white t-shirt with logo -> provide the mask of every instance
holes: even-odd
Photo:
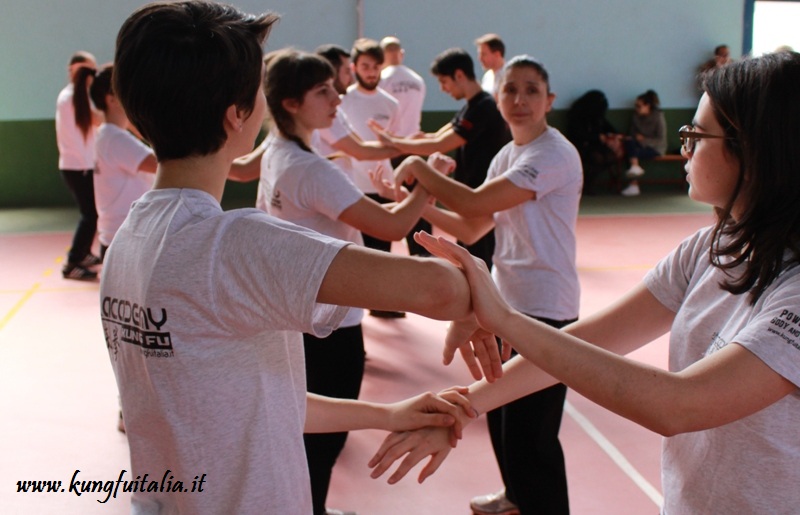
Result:
[[[364,246],[361,232],[352,226],[338,219],[342,212],[363,198],[363,194],[337,165],[312,152],[305,151],[296,143],[276,134],[269,137],[261,165],[258,199],[256,207],[276,217],[342,240],[348,241]],[[347,327],[358,325],[363,317],[363,309],[352,307],[340,326]]]
[[[93,176],[95,199],[98,216],[97,226],[99,242],[108,247],[128,213],[132,203],[152,188],[155,178],[155,174],[139,171],[139,165],[153,152],[147,146],[127,131],[114,124],[104,123],[98,129],[96,137],[96,163]]]
[[[581,162],[577,149],[557,130],[549,126],[544,133],[526,145],[517,145],[512,141],[501,149],[491,163],[486,181],[502,176],[516,186],[536,193],[536,198],[494,214],[496,243],[493,259],[493,277],[504,297],[514,308],[528,315],[556,320],[569,320],[578,317],[580,289],[576,267],[576,246],[575,231],[583,178]]]
[[[307,515],[312,512],[310,486],[302,435],[306,413],[305,371],[301,331],[325,337],[340,323],[348,309],[315,302],[322,281],[334,257],[347,243],[275,218],[254,208],[224,212],[213,196],[195,189],[151,190],[135,203],[107,255],[100,288],[101,318],[110,357],[117,380],[131,454],[132,478],[146,475],[158,485],[164,477],[182,483],[183,492],[149,491],[132,493],[132,513],[214,513]],[[203,478],[203,492],[195,491]]]
[[[385,67],[381,72],[381,87],[399,102],[398,120],[396,124],[396,136],[407,137],[413,136],[420,132],[421,115],[426,92],[426,86],[422,77],[403,64]]]
[[[392,133],[396,132],[396,128],[399,105],[398,101],[379,87],[370,94],[359,91],[356,85],[352,85],[342,99],[342,104],[338,107],[347,117],[355,133],[365,141],[372,141],[378,139],[367,123],[370,119],[374,120]],[[361,161],[353,159],[352,164],[353,171],[351,178],[363,193],[377,193],[367,173],[371,170],[376,170],[378,166],[383,166],[385,173],[390,173],[392,169],[389,159],[378,161]]]
[[[800,389],[790,394],[768,407],[747,417],[716,428],[686,433],[664,439],[662,451],[662,482],[665,500],[664,513],[668,515],[690,513],[750,513],[795,514],[800,506],[800,432]],[[709,257],[713,229],[708,227],[689,237],[644,277],[645,285],[661,304],[676,313],[670,335],[669,370],[677,373],[729,344],[739,344],[751,352],[777,373],[800,388],[800,266],[783,272],[752,306],[748,294],[734,295],[721,289],[719,284],[728,277],[724,272],[712,266]],[[735,277],[741,268],[727,271]]]

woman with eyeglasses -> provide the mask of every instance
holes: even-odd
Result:
[[[473,305],[481,329],[472,338],[494,333],[513,345],[521,356],[506,364],[503,381],[492,385],[480,382],[469,387],[472,406],[482,412],[559,381],[602,406],[665,436],[662,455],[663,513],[796,513],[800,502],[800,437],[800,144],[800,53],[777,53],[729,64],[713,71],[704,79],[704,92],[691,125],[681,128],[690,198],[715,206],[717,222],[689,237],[647,274],[642,283],[610,307],[558,331],[518,313],[505,302],[485,269],[458,246],[423,234],[419,238],[432,252],[461,264],[471,284]],[[396,481],[426,455],[433,455],[433,463],[423,470],[423,478],[433,472],[449,450],[440,433],[428,431],[391,435],[371,462],[374,477],[384,472],[394,460],[413,450],[389,481]],[[669,331],[670,335],[669,371],[656,368],[620,356],[641,347]]]

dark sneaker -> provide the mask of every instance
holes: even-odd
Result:
[[[96,280],[98,276],[97,272],[92,271],[78,264],[71,264],[67,263],[62,269],[62,275],[65,279],[84,280],[89,281]]]
[[[82,268],[88,268],[102,264],[101,258],[90,253],[89,252],[79,264]]]

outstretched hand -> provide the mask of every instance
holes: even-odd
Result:
[[[373,119],[369,119],[367,122],[368,127],[374,132],[380,142],[385,146],[391,147],[393,146],[392,135],[379,123]]]
[[[496,334],[503,326],[505,321],[514,311],[506,302],[498,290],[492,279],[487,266],[484,261],[469,254],[466,249],[442,237],[436,238],[425,232],[418,232],[413,236],[417,242],[429,251],[432,255],[446,259],[464,271],[470,286],[473,311],[480,326],[486,330]]]
[[[457,349],[468,367],[473,378],[479,380],[485,376],[487,382],[491,383],[502,376],[503,372],[502,365],[502,359],[508,359],[506,355],[500,356],[495,336],[491,333],[479,327],[474,317],[452,322],[448,328],[443,355],[443,363],[448,366],[453,360]],[[510,354],[510,348],[506,354]]]
[[[403,201],[410,193],[407,189],[402,187],[396,188],[393,182],[387,179],[384,174],[385,171],[383,165],[379,165],[373,170],[369,170],[368,173],[370,179],[378,195],[384,198],[398,202]]]

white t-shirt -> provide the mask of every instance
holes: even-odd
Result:
[[[279,135],[270,135],[261,165],[257,207],[273,216],[339,239],[352,242],[364,246],[361,231],[338,219],[342,212],[363,198],[363,194],[337,165],[314,153],[303,150],[297,143],[290,141]],[[364,316],[361,308],[351,308],[341,325],[346,328],[358,325]]]
[[[396,127],[399,104],[394,98],[379,87],[371,94],[364,93],[358,90],[357,86],[353,85],[348,90],[347,94],[342,97],[342,104],[338,107],[344,113],[351,124],[355,133],[365,141],[370,141],[378,139],[367,123],[371,118],[391,132],[396,132]],[[368,175],[369,170],[374,170],[379,166],[383,166],[386,174],[392,170],[390,160],[386,159],[381,161],[365,161],[353,160],[353,172],[351,178],[363,193],[377,193]]]
[[[716,428],[682,434],[664,439],[662,453],[662,481],[665,499],[664,513],[671,515],[689,513],[751,513],[796,514],[800,505],[800,432],[800,389],[751,416]],[[773,370],[800,388],[800,266],[783,272],[754,305],[750,305],[748,294],[734,295],[721,289],[720,284],[726,277],[725,273],[711,265],[709,257],[712,229],[705,228],[688,238],[644,277],[645,285],[661,304],[676,313],[670,335],[669,371],[678,372],[729,344],[738,343],[754,354]],[[727,272],[736,277],[740,268]]]
[[[331,127],[312,131],[311,144],[311,148],[321,156],[326,157],[335,155],[335,162],[352,180],[353,174],[353,166],[354,158],[335,149],[333,145],[350,134],[355,132],[343,111],[338,108]]]
[[[498,93],[499,86],[501,81],[503,77],[503,69],[501,68],[496,72],[490,69],[485,72],[481,80],[481,88],[485,91],[494,96]]]
[[[426,92],[426,86],[422,77],[411,69],[402,64],[385,67],[381,72],[381,88],[395,98],[399,103],[398,119],[396,125],[396,135],[403,137],[412,136],[420,132],[421,115]]]
[[[493,277],[504,297],[514,308],[528,315],[559,320],[569,320],[578,317],[580,290],[576,266],[576,248],[575,229],[582,186],[582,168],[578,150],[557,130],[549,126],[544,133],[528,144],[520,146],[510,142],[500,150],[491,163],[486,181],[502,176],[518,187],[536,192],[536,199],[524,202],[510,209],[494,213],[496,243],[493,259]]]
[[[318,304],[315,299],[330,263],[346,243],[277,219],[253,208],[224,212],[212,195],[193,189],[151,190],[133,205],[106,257],[100,288],[102,325],[121,398],[131,456],[131,477],[144,476],[157,483],[171,475],[173,487],[180,480],[187,492],[133,492],[132,513],[273,513],[307,515],[311,512],[311,495],[302,435],[306,413],[304,360],[301,331],[327,337],[345,315],[348,308]],[[199,477],[205,480],[203,493],[190,491]]]
[[[75,113],[73,103],[73,97],[74,89],[71,83],[59,92],[57,99],[55,122],[57,143],[59,154],[58,166],[60,170],[89,170],[93,168],[95,163],[95,127],[90,125],[86,138],[75,123]]]
[[[154,173],[140,172],[137,167],[153,152],[147,146],[127,131],[114,124],[104,123],[98,129],[96,139],[96,164],[93,177],[95,196],[95,202],[98,214],[97,230],[100,243],[106,246],[110,245],[117,231],[127,215],[132,203],[152,188],[155,178]]]

